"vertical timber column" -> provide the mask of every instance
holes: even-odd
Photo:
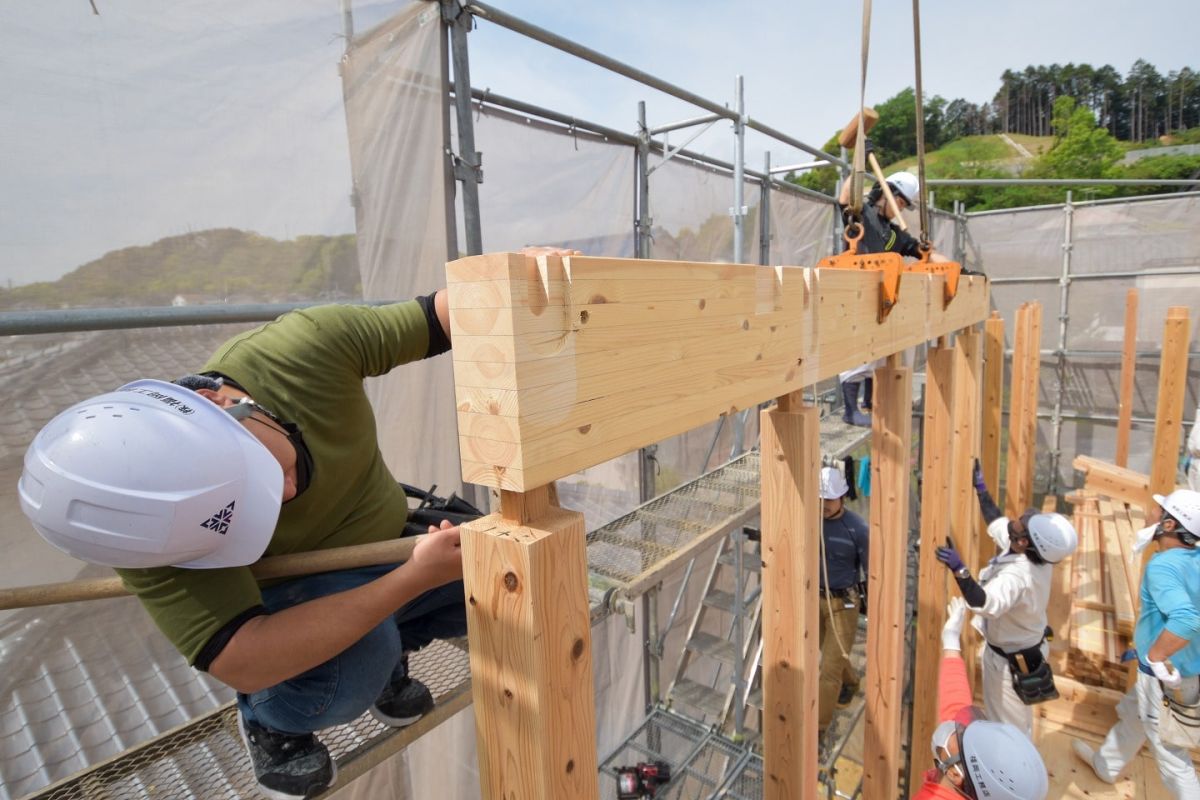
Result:
[[[1009,459],[1007,469],[1006,515],[1014,519],[1032,504],[1032,482],[1035,464],[1042,308],[1040,303],[1028,303],[1018,310],[1018,320],[1014,333],[1013,377],[1010,391],[1011,409],[1009,420]]]
[[[936,558],[935,551],[950,531],[951,481],[953,454],[953,379],[956,355],[943,336],[936,347],[929,350],[926,368],[925,404],[922,430],[921,537],[917,602],[916,661],[914,674],[929,682],[938,674],[942,652],[940,634],[945,621],[948,571]],[[909,782],[912,787],[930,763],[927,745],[939,723],[936,692],[914,690],[909,770]]]
[[[1124,336],[1120,382],[1115,465],[1122,467],[1127,467],[1129,443],[1132,420],[1132,405],[1133,387],[1136,368],[1136,348],[1138,293],[1137,289],[1128,289],[1126,297],[1124,324]]]
[[[1190,334],[1189,311],[1187,307],[1173,306],[1168,309],[1164,330],[1161,356],[1155,424],[1154,450],[1150,476],[1150,492],[1167,495],[1176,489],[1177,467],[1183,430],[1182,418],[1183,414],[1188,363],[1188,345]]]
[[[1004,322],[998,312],[993,312],[991,317],[985,321],[983,351],[983,392],[982,435],[980,460],[985,481],[993,498],[1000,498],[1000,461],[1003,418],[1002,413],[1004,363]]]
[[[981,356],[980,335],[976,330],[968,328],[960,331],[956,339],[953,389],[954,393],[953,418],[953,453],[951,503],[951,529],[965,562],[976,576],[994,553],[994,547],[983,547],[979,534],[981,517],[971,478],[974,460],[979,451],[980,409],[979,401]],[[965,626],[963,637],[963,654],[969,675],[974,676],[979,638],[973,627]]]
[[[803,405],[800,391],[780,398],[777,408],[761,412],[761,450],[763,586],[762,620],[764,713],[763,720],[765,786],[763,800],[813,800],[818,794],[818,760],[817,713],[819,686],[818,602],[819,548],[817,537],[821,536],[821,502],[819,498],[819,409]]]
[[[526,493],[501,491],[500,511],[462,526],[462,541],[474,707],[476,719],[481,792],[483,800],[560,800],[564,798],[598,799],[595,717],[584,522],[582,514],[551,505],[549,487],[541,487]]]
[[[904,680],[905,584],[909,535],[909,507],[912,412],[912,369],[901,366],[897,355],[888,357],[887,366],[875,370],[875,397],[872,415],[872,491],[870,501],[870,553],[868,575],[868,596],[872,603],[867,625],[867,652],[863,796],[875,800],[898,800],[900,775],[902,770],[901,729]]]

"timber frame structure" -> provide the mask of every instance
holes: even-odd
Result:
[[[817,792],[817,538],[820,530],[818,409],[803,402],[801,389],[868,361],[888,359],[877,372],[872,452],[872,551],[868,588],[876,611],[869,617],[864,797],[899,798],[901,781],[905,571],[912,433],[912,370],[899,359],[904,349],[937,340],[937,357],[958,367],[931,374],[941,397],[961,396],[962,419],[928,407],[927,420],[953,434],[953,451],[937,447],[939,478],[925,482],[927,508],[948,509],[953,494],[967,496],[970,458],[980,451],[973,415],[980,389],[978,324],[988,315],[988,283],[982,276],[964,276],[953,301],[944,303],[943,276],[904,274],[899,305],[878,323],[879,275],[870,272],[582,257],[540,258],[504,253],[463,258],[447,265],[463,478],[499,491],[497,511],[463,527],[464,566],[481,784],[484,798],[598,798],[593,687],[582,515],[557,507],[550,489],[553,480],[728,414],[777,400],[762,413],[763,654],[765,795],[769,798],[811,798]],[[944,514],[931,524],[941,531],[952,519]],[[957,351],[949,338],[961,331]]]

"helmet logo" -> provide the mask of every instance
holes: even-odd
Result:
[[[234,507],[236,501],[232,501],[226,507],[212,515],[209,519],[202,523],[201,527],[212,530],[220,534],[225,535],[232,521]]]

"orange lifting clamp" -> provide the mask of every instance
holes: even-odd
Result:
[[[956,295],[961,266],[958,262],[930,262],[932,247],[925,244],[918,261],[906,265],[903,256],[895,252],[889,252],[859,255],[856,250],[863,236],[862,223],[850,222],[845,226],[844,237],[848,249],[842,253],[821,259],[817,264],[817,268],[828,268],[873,271],[880,272],[880,295],[877,321],[883,322],[897,302],[900,276],[902,272],[926,273],[944,276],[944,304],[948,304]]]

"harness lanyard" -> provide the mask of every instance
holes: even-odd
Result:
[[[820,553],[824,582],[824,591],[830,628],[843,658],[849,659],[849,654],[842,640],[834,623],[834,616],[831,591],[829,583],[827,556],[823,520],[822,525],[822,533],[820,539]],[[844,499],[843,501],[843,513],[844,511]]]
[[[872,4],[872,0],[863,0],[863,17],[861,39],[861,62],[860,97],[856,143],[853,161],[852,187],[850,208],[854,217],[861,217],[866,168],[866,163],[864,143],[866,137],[862,110],[865,106],[865,88],[868,63],[870,27]]]
[[[916,134],[918,169],[918,195],[917,202],[919,211],[920,241],[923,247],[927,247],[929,243],[929,220],[928,216],[925,169],[925,149],[921,57],[919,0],[913,0],[915,72]]]

